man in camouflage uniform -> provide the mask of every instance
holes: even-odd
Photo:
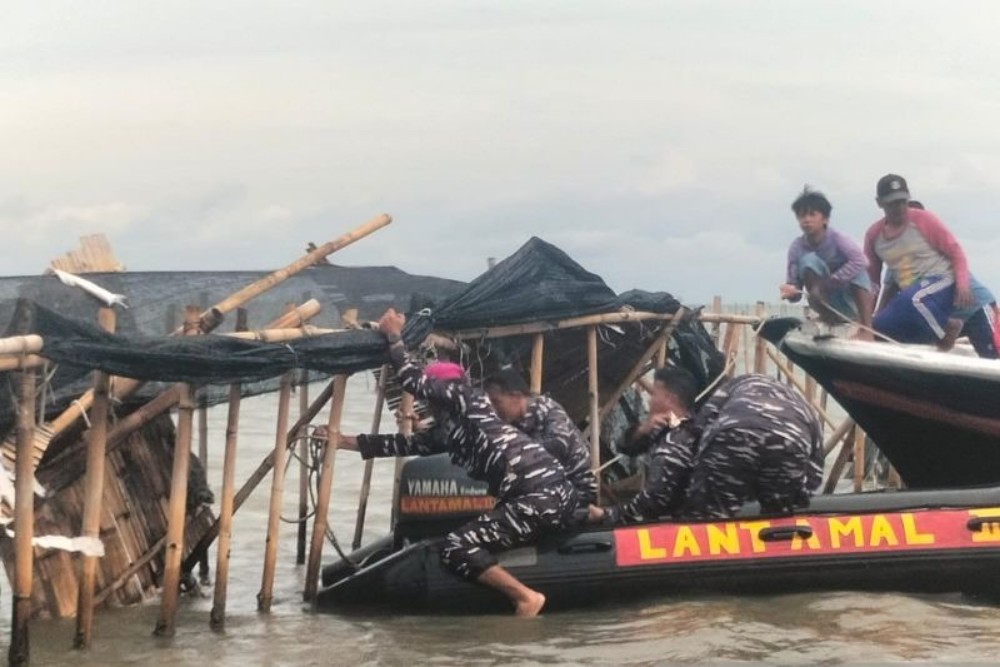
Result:
[[[597,479],[592,469],[590,451],[581,434],[562,406],[547,395],[533,395],[521,375],[511,367],[500,371],[486,380],[484,387],[497,413],[507,422],[541,444],[563,466],[567,478],[576,490],[579,505],[583,508],[597,500]]]
[[[411,359],[401,341],[403,317],[390,308],[380,319],[379,328],[388,340],[390,359],[404,390],[427,401],[435,415],[442,437],[362,436],[342,438],[345,449],[358,449],[364,457],[426,455],[447,452],[454,464],[464,468],[472,478],[488,482],[488,492],[498,501],[492,510],[447,535],[441,553],[442,564],[456,575],[494,588],[510,598],[519,616],[536,616],[545,603],[545,596],[521,583],[497,562],[494,553],[533,541],[542,533],[560,528],[569,522],[576,504],[575,491],[566,479],[563,468],[541,445],[501,420],[484,392],[471,386],[461,368],[454,364],[435,364],[424,370]]]
[[[796,391],[766,376],[750,374],[724,381],[698,412],[693,424],[700,434],[698,448],[693,464],[683,515],[698,518],[721,518],[733,516],[745,502],[756,500],[764,513],[786,513],[808,504],[809,496],[821,485],[823,469],[822,429],[814,411]]]
[[[644,522],[668,517],[676,513],[684,499],[698,444],[698,435],[693,426],[692,417],[697,386],[693,376],[685,370],[667,367],[656,371],[650,393],[649,416],[628,434],[620,450],[631,457],[647,453],[649,460],[646,481],[643,489],[627,502],[601,508],[592,505],[587,513],[590,522],[628,523]]]

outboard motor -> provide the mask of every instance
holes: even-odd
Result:
[[[464,470],[452,464],[447,453],[433,456],[416,458],[409,461],[403,466],[399,494],[395,508],[394,548],[398,549],[406,543],[434,537],[442,537],[453,529],[493,508],[496,500],[487,494],[487,483],[470,479]]]

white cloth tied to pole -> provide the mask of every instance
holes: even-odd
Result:
[[[57,269],[52,269],[53,272],[60,281],[68,286],[79,287],[96,298],[109,307],[118,305],[127,310],[128,306],[125,302],[125,295],[114,293],[106,289],[101,287],[93,282],[70,273]]]

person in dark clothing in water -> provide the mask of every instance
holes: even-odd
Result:
[[[442,564],[458,576],[496,589],[510,599],[518,616],[536,616],[546,602],[543,594],[524,585],[497,562],[494,553],[533,541],[540,535],[567,525],[576,506],[576,494],[562,467],[540,444],[506,423],[498,416],[485,393],[471,385],[461,367],[450,363],[437,363],[423,369],[411,359],[400,339],[404,317],[390,309],[380,318],[379,329],[388,339],[390,359],[404,390],[428,402],[438,423],[438,437],[413,437],[408,439],[400,435],[363,435],[341,438],[344,449],[358,449],[363,457],[425,455],[447,452],[453,463],[465,469],[472,478],[488,482],[488,492],[498,501],[492,510],[447,535],[441,553]]]
[[[563,466],[567,477],[576,490],[579,506],[584,507],[596,501],[598,484],[592,469],[590,451],[580,432],[560,404],[546,395],[533,395],[523,378],[516,370],[507,367],[487,379],[483,384],[492,404],[501,418],[539,443]]]
[[[681,369],[666,367],[656,371],[650,393],[649,416],[626,437],[627,443],[621,450],[630,456],[648,452],[649,463],[646,481],[643,489],[628,502],[605,507],[589,506],[588,517],[589,522],[632,523],[654,520],[667,517],[677,512],[683,502],[695,456],[698,438],[692,419],[697,386],[692,374]]]

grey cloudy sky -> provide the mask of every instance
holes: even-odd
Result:
[[[332,259],[345,264],[395,264],[406,270],[469,280],[481,271],[488,255],[503,257],[534,234],[557,244],[616,288],[664,289],[696,302],[720,293],[729,301],[773,300],[782,275],[785,250],[798,229],[787,206],[805,182],[825,190],[835,204],[833,223],[857,238],[875,217],[874,182],[887,170],[904,174],[915,194],[942,217],[963,243],[976,275],[999,291],[1000,211],[1000,50],[995,45],[1000,3],[965,1],[536,1],[412,0],[345,2],[327,0],[17,1],[6,4],[0,30],[0,274],[36,274],[84,233],[103,232],[131,270],[272,268],[298,257],[306,241],[325,242],[382,210],[395,216],[394,225]]]

